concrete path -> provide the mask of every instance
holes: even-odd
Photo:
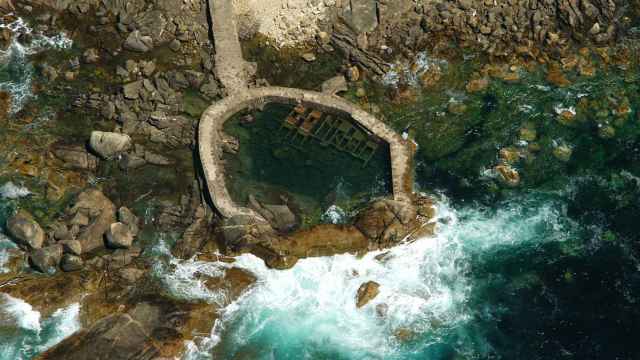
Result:
[[[243,58],[238,37],[232,0],[209,0],[215,40],[216,60],[216,73],[227,90],[229,96],[209,107],[203,114],[200,120],[198,138],[200,158],[211,197],[215,207],[223,217],[228,218],[238,215],[247,215],[261,219],[253,210],[239,206],[232,201],[225,184],[224,167],[222,163],[223,124],[233,116],[244,109],[258,107],[267,103],[278,103],[295,105],[300,104],[329,113],[350,117],[369,131],[389,144],[391,161],[393,192],[394,199],[405,202],[411,202],[413,191],[413,160],[414,144],[404,139],[385,124],[353,103],[334,95],[298,89],[280,87],[248,88],[248,68]]]

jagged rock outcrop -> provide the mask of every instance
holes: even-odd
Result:
[[[184,341],[209,332],[218,315],[218,310],[244,293],[256,280],[255,276],[240,269],[232,268],[225,270],[222,276],[202,279],[212,291],[221,291],[227,294],[226,301],[220,304],[198,303],[189,303],[172,300],[154,293],[136,295],[135,292],[125,297],[124,311],[120,310],[114,311],[87,327],[74,334],[41,355],[39,359],[46,360],[62,359],[66,360],[103,359],[139,359],[176,358],[184,349]]]
[[[77,234],[74,239],[79,241],[82,247],[82,252],[85,253],[104,247],[104,235],[111,225],[116,222],[116,210],[115,206],[103,193],[96,189],[89,189],[79,194],[72,208],[68,211],[66,216],[72,218],[77,216],[82,217],[86,217],[87,220],[85,225],[77,224],[71,226],[71,231]]]

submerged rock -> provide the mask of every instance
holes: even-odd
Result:
[[[110,132],[92,131],[90,139],[90,148],[93,150],[103,158],[108,159],[127,151],[132,147],[132,143],[131,139],[128,135]]]
[[[359,288],[357,292],[356,299],[356,305],[358,309],[364,306],[376,297],[379,293],[379,289],[380,285],[373,281],[369,281],[362,284]]]
[[[271,205],[259,203],[253,196],[249,196],[249,201],[250,207],[257,211],[258,213],[270,223],[275,230],[282,232],[288,232],[294,229],[297,225],[296,217],[287,205]]]
[[[16,214],[7,220],[7,229],[11,237],[15,240],[17,244],[28,249],[36,249],[41,248],[45,240],[45,232],[35,220],[31,214],[23,210],[21,210]]]
[[[553,155],[559,160],[564,162],[568,162],[571,158],[572,156],[573,150],[570,146],[566,145],[562,145],[556,146],[553,150]]]

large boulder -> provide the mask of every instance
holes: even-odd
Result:
[[[141,53],[147,52],[153,48],[153,39],[149,36],[144,36],[137,30],[129,34],[123,45],[124,49],[131,51],[138,52],[143,52]]]
[[[380,285],[373,281],[369,281],[362,284],[359,288],[357,292],[356,300],[356,304],[357,308],[361,308],[375,298],[379,293],[379,289]]]
[[[97,157],[90,153],[82,146],[58,146],[52,150],[54,156],[64,162],[64,166],[71,169],[90,170],[95,170],[97,166]]]
[[[45,232],[29,213],[21,209],[20,211],[7,220],[7,229],[11,237],[15,240],[18,245],[28,249],[36,249],[41,248],[45,240]]]
[[[110,225],[115,222],[116,207],[103,193],[96,189],[89,189],[79,194],[74,205],[69,211],[68,216],[73,217],[78,213],[86,214],[89,218],[89,222],[87,226],[80,227],[79,232],[76,238],[82,246],[82,254],[100,248],[104,248],[104,236]]]
[[[134,238],[129,227],[121,222],[112,223],[106,233],[107,246],[111,248],[127,248],[131,247]]]
[[[78,256],[82,254],[82,245],[79,241],[75,240],[63,240],[58,242],[59,245],[60,243],[63,247],[63,252],[66,254],[76,255]]]
[[[32,266],[37,270],[41,272],[50,274],[55,272],[57,267],[61,260],[63,255],[63,247],[59,244],[53,245],[38,249],[35,250],[31,253],[30,258]]]
[[[92,150],[105,159],[110,159],[131,149],[132,145],[132,141],[129,135],[110,132],[92,131],[90,138],[90,146]]]
[[[363,232],[369,239],[377,241],[382,246],[392,245],[402,240],[421,224],[416,220],[418,215],[416,208],[413,204],[391,200],[381,200],[374,203],[362,212],[358,217],[355,226]]]

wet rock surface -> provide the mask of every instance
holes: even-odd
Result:
[[[362,284],[359,288],[357,292],[356,299],[356,308],[360,308],[366,305],[378,295],[380,290],[379,289],[380,285],[373,281],[369,281]]]

